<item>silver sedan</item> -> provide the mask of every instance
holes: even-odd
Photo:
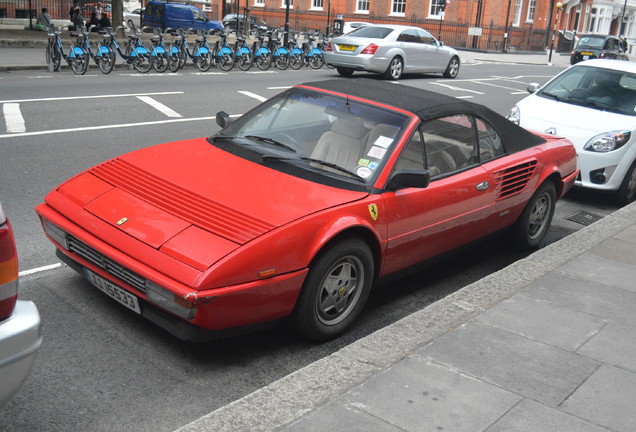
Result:
[[[383,73],[387,79],[397,80],[405,73],[441,73],[448,78],[455,78],[459,72],[460,62],[459,55],[455,49],[446,46],[422,28],[398,25],[372,25],[357,29],[348,34],[332,39],[324,53],[325,63],[336,68],[341,76],[351,76],[354,71],[363,71]]]

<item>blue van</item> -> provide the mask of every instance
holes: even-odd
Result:
[[[199,9],[195,6],[178,3],[170,3],[163,1],[156,1],[152,0],[147,2],[143,17],[142,25],[163,29],[170,28],[175,29],[180,28],[187,30],[190,28],[207,31],[212,30],[222,30],[224,26],[220,23],[215,21],[210,21],[208,17]]]

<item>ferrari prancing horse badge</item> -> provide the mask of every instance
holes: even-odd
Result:
[[[375,203],[373,204],[369,204],[368,207],[370,214],[373,220],[376,221],[378,217],[378,208],[376,204]]]

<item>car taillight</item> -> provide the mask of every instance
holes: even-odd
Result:
[[[326,51],[332,51],[332,46],[331,42],[328,42],[326,49]]]
[[[599,58],[605,58],[606,54],[605,52],[601,52]]]
[[[373,43],[369,45],[362,50],[361,54],[375,54],[375,53],[379,47],[379,46]]]
[[[16,304],[18,291],[18,262],[13,233],[10,223],[6,219],[2,208],[0,205],[0,322],[12,315]]]

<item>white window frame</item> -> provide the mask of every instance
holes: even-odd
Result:
[[[527,23],[531,23],[534,22],[534,18],[536,10],[536,0],[529,0],[527,12],[526,21]]]
[[[391,3],[391,11],[389,15],[390,16],[405,17],[406,7],[406,0],[392,0]],[[400,12],[395,12],[396,9],[402,9],[402,11]]]
[[[523,0],[516,0],[514,15],[512,26],[517,27],[521,26],[520,25],[521,19],[521,14],[523,6]]]
[[[357,14],[362,14],[369,15],[370,1],[371,0],[356,0],[356,10],[353,12]],[[366,5],[366,8],[363,7]]]
[[[281,9],[286,9],[286,5],[288,1],[289,3],[289,8],[290,10],[293,9],[293,0],[281,0]]]
[[[441,16],[442,8],[445,4],[445,0],[430,0],[429,10],[428,17],[426,18],[433,19],[442,19],[442,14]],[[435,9],[437,9],[437,13],[433,13]]]
[[[324,1],[322,0],[311,0],[311,6],[309,10],[314,11],[323,11],[323,7]]]
[[[254,0],[253,7],[265,7],[265,0]]]

